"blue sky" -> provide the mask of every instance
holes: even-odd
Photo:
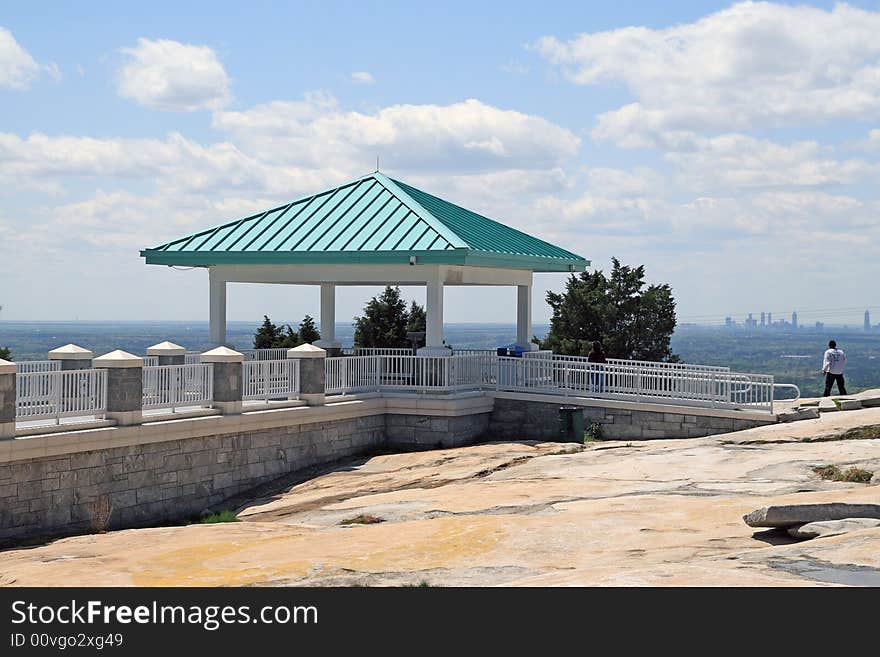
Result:
[[[834,316],[856,323],[867,305],[880,311],[876,282],[880,228],[880,7],[877,2],[808,4],[683,2],[552,3],[179,3],[65,5],[31,2],[4,4],[0,23],[0,319],[199,319],[207,316],[207,275],[142,265],[140,248],[368,173],[380,155],[382,171],[580,253],[606,269],[612,256],[647,267],[649,279],[672,284],[683,320],[721,321],[725,314],[800,311],[802,322]],[[286,321],[317,312],[317,290],[235,285],[230,290],[229,319],[255,319],[266,313]],[[513,290],[447,290],[446,321],[513,321]],[[357,288],[340,291],[338,318],[353,316],[375,289]],[[562,276],[538,275],[534,319],[546,319],[545,289],[562,287]]]

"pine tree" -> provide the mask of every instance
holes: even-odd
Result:
[[[321,338],[319,331],[317,329],[314,318],[307,314],[299,325],[299,336],[300,344],[312,344]]]
[[[284,348],[289,349],[298,346],[302,343],[301,336],[288,325],[286,325],[280,330],[274,345],[272,346],[275,348]]]
[[[11,350],[7,347],[0,347],[0,359],[10,361],[14,360],[13,359],[11,354]]]
[[[386,286],[382,294],[377,297],[373,297],[365,306],[363,316],[354,317],[355,325],[354,343],[356,347],[408,347],[406,336],[409,316],[405,302],[401,299],[399,287]]]
[[[255,334],[253,344],[253,349],[265,349],[274,348],[276,344],[282,336],[280,329],[272,323],[268,316],[264,314],[264,320],[262,324]]]
[[[413,300],[410,307],[408,315],[407,330],[409,332],[422,332],[426,331],[426,312],[424,308],[415,301]]]
[[[668,284],[644,286],[644,266],[632,267],[622,265],[613,257],[611,274],[607,278],[601,270],[573,275],[568,279],[564,293],[548,292],[546,299],[553,311],[550,333],[540,346],[560,354],[587,356],[594,340],[601,340],[608,357],[657,361],[675,361],[679,358],[671,352],[670,340],[676,324],[675,302]]]

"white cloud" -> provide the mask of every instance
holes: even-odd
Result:
[[[63,76],[61,71],[59,67],[55,62],[51,62],[51,63],[44,66],[44,68],[48,75],[56,82],[60,82]]]
[[[659,131],[737,129],[839,118],[874,118],[880,116],[880,12],[862,10],[840,3],[829,11],[813,7],[744,2],[692,22],[661,29],[630,27],[580,35],[566,41],[553,36],[541,38],[532,47],[577,84],[622,82],[636,98],[636,102],[600,116],[595,135],[638,142],[636,135]]]
[[[401,170],[470,172],[503,169],[539,169],[552,167],[576,154],[580,145],[580,138],[570,131],[540,117],[494,107],[472,99],[448,105],[393,105],[370,114],[342,111],[330,95],[314,92],[301,101],[278,101],[239,112],[216,112],[213,127],[230,132],[248,152],[258,152],[275,161],[293,162],[304,166],[362,173],[368,171],[379,154],[384,168]]]
[[[151,108],[169,111],[193,111],[201,109],[217,109],[224,106],[231,100],[230,79],[214,51],[206,46],[187,44],[165,39],[153,40],[140,38],[136,47],[121,49],[128,60],[117,73],[118,94]]]
[[[778,186],[806,186],[850,184],[877,171],[878,167],[865,161],[856,159],[840,160],[833,158],[833,148],[822,146],[814,141],[800,141],[785,145],[740,134],[725,134],[712,137],[690,136],[687,147],[681,146],[682,150],[667,153],[665,158],[679,169],[681,183],[686,187],[695,190],[714,188],[733,189]]]
[[[146,182],[157,188],[182,192],[227,193],[232,189],[242,193],[277,195],[279,201],[326,186],[333,177],[324,172],[271,163],[245,154],[232,143],[226,142],[203,145],[188,139],[177,133],[171,133],[164,139],[98,139],[86,137],[62,136],[54,137],[36,133],[24,138],[8,133],[0,133],[0,182],[5,189],[34,188],[59,195],[64,189],[62,183],[88,177],[113,180],[118,185]]]
[[[34,59],[16,40],[10,31],[0,26],[0,88],[19,89],[26,89],[32,80],[39,75],[40,67]]]
[[[363,84],[371,85],[375,83],[375,79],[373,75],[366,71],[360,71],[358,72],[354,72],[350,75],[353,81]]]

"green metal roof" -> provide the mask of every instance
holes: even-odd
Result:
[[[420,263],[506,267],[542,271],[582,270],[591,263],[580,256],[376,172],[341,186],[140,251],[148,264],[203,266],[218,264],[407,263],[414,254]]]

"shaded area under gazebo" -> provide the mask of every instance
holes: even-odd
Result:
[[[334,188],[140,251],[147,264],[208,268],[210,284],[210,332],[213,343],[224,344],[226,337],[226,286],[227,282],[320,285],[321,292],[320,329],[323,338],[316,344],[329,349],[340,347],[335,338],[335,289],[337,285],[426,285],[426,345],[418,353],[437,356],[450,352],[444,345],[443,316],[444,286],[453,285],[517,286],[517,345],[527,349],[531,335],[533,272],[582,272],[591,262],[580,256],[376,172]]]

